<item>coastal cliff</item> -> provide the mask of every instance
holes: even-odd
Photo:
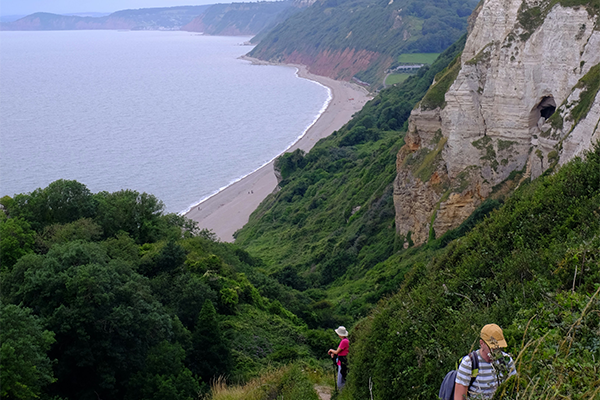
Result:
[[[248,55],[267,61],[287,63],[299,63],[307,66],[310,72],[335,79],[348,81],[353,78],[377,87],[389,69],[398,66],[398,55],[405,53],[441,53],[463,34],[467,24],[467,17],[477,4],[476,0],[440,2],[425,0],[397,0],[393,1],[357,0],[353,1],[319,0],[313,2],[307,1],[299,3],[310,5],[273,28]]]
[[[517,0],[486,0],[474,11],[464,51],[446,70],[440,73],[424,98],[412,112],[404,145],[397,155],[397,177],[394,184],[394,201],[396,212],[396,230],[405,240],[405,247],[410,243],[421,244],[458,226],[487,198],[500,196],[512,190],[524,179],[537,177],[550,168],[564,163],[581,154],[599,139],[600,99],[598,93],[600,82],[600,34],[598,20],[598,6],[587,2],[566,6],[555,0],[536,2]]]
[[[181,28],[181,30],[195,32],[201,32],[205,34],[234,36],[243,35],[249,36],[255,35],[265,29],[272,27],[273,22],[276,21],[278,16],[283,13],[292,6],[292,1],[267,2],[248,3],[215,4]]]

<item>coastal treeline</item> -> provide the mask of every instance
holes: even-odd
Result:
[[[208,391],[211,381],[226,376],[229,382],[246,381],[267,366],[275,367],[299,359],[310,359],[328,347],[333,338],[311,333],[301,319],[287,310],[264,289],[261,294],[249,278],[274,292],[285,290],[277,281],[261,272],[259,261],[237,246],[218,242],[210,232],[198,230],[193,222],[174,214],[165,214],[163,203],[152,195],[129,190],[91,193],[85,185],[75,181],[59,180],[45,188],[0,199],[1,302],[0,306],[1,374],[1,397],[8,399],[193,399]]]

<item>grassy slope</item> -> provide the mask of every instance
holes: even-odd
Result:
[[[403,63],[413,63],[420,64],[418,63],[431,64],[436,60],[440,53],[407,53],[401,54],[398,58],[398,62]]]
[[[386,78],[385,83],[387,85],[392,85],[404,82],[407,79],[411,76],[411,74],[401,73],[399,74],[391,74]]]
[[[291,364],[277,369],[271,369],[265,372],[258,377],[242,385],[235,386],[227,385],[224,381],[220,380],[212,385],[211,400],[262,400],[279,399],[320,400],[313,387],[314,375],[312,366],[301,364]]]
[[[323,288],[345,284],[345,280],[363,279],[370,269],[386,259],[396,251],[392,186],[396,173],[396,153],[403,143],[403,132],[410,112],[426,91],[436,73],[444,69],[462,49],[464,40],[452,46],[428,69],[423,69],[400,86],[383,91],[360,112],[347,125],[330,137],[320,141],[308,155],[285,156],[284,180],[280,184],[281,190],[269,196],[253,214],[248,224],[236,234],[236,243],[264,261],[266,271],[285,285],[307,293],[317,302],[323,300]],[[373,303],[384,293],[371,288],[363,293],[343,314],[362,315],[372,306],[364,302]]]
[[[534,398],[590,398],[599,381],[594,365],[600,356],[598,337],[600,330],[600,300],[597,292],[600,286],[600,146],[585,161],[575,160],[554,175],[544,176],[517,191],[504,206],[466,236],[444,249],[424,258],[425,248],[412,255],[397,254],[387,261],[388,266],[412,257],[412,266],[405,276],[399,293],[378,305],[377,309],[356,327],[352,338],[354,349],[351,367],[350,389],[344,398],[367,398],[369,376],[374,381],[374,399],[388,399],[399,393],[409,393],[408,398],[432,398],[436,394],[443,376],[475,342],[480,327],[493,321],[504,327],[511,352],[521,357],[519,368],[522,380],[518,389],[509,385],[510,399],[526,391]]]

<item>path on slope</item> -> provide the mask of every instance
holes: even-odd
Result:
[[[321,400],[330,400],[331,398],[331,388],[327,386],[318,385],[314,385],[314,388],[318,395]]]

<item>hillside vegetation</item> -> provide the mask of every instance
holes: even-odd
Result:
[[[282,43],[280,55],[318,21],[323,25],[308,36],[302,51],[343,47],[357,33],[331,32],[356,18],[371,29],[354,43],[393,60],[403,51],[443,51],[435,61],[398,85],[381,91],[341,129],[318,143],[308,154],[298,150],[281,156],[274,164],[281,177],[278,190],[267,197],[236,236],[235,244],[218,242],[210,231],[199,231],[195,223],[175,214],[165,214],[162,202],[150,194],[128,190],[92,193],[80,182],[59,180],[45,188],[0,199],[0,398],[5,399],[199,399],[228,400],[318,399],[313,387],[331,375],[331,362],[325,353],[338,342],[331,328],[344,324],[350,331],[349,375],[346,388],[333,396],[338,400],[435,399],[443,377],[468,350],[478,348],[478,331],[489,322],[502,326],[519,375],[502,384],[494,399],[599,399],[600,389],[600,146],[560,168],[555,165],[536,180],[522,179],[522,171],[507,178],[518,188],[496,192],[457,228],[418,247],[396,234],[393,185],[398,151],[403,145],[409,115],[417,103],[433,108],[444,105],[446,90],[454,79],[465,36],[453,44],[423,49],[438,36],[424,34],[425,22],[462,23],[472,4],[326,0],[317,3],[275,28]],[[394,20],[409,30],[410,39],[391,38],[368,18],[395,15]],[[572,114],[585,115],[598,89],[596,67],[579,84],[589,102]],[[431,176],[431,154],[406,160],[417,176]],[[287,25],[304,13],[309,17],[303,24]],[[360,76],[370,80],[377,68],[371,67]],[[395,40],[395,50],[379,50]],[[321,13],[339,24],[331,26]],[[449,18],[439,10],[457,13]]]
[[[0,397],[8,399],[52,398],[57,399],[196,399],[201,392],[207,392],[213,379],[226,375],[231,382],[246,381],[268,366],[282,365],[294,360],[313,359],[333,342],[333,334],[323,337],[310,332],[301,320],[281,306],[279,301],[262,296],[248,278],[268,284],[272,280],[251,268],[257,263],[249,254],[233,245],[216,242],[209,232],[197,230],[192,222],[176,215],[163,213],[163,204],[154,196],[129,190],[93,194],[80,182],[59,180],[42,189],[1,199],[0,223],[1,281],[0,328],[2,383]],[[275,384],[274,394],[284,390]]]
[[[370,379],[375,399],[389,399],[400,393],[410,393],[406,398],[433,399],[445,373],[453,368],[457,360],[471,348],[476,347],[479,329],[492,321],[504,327],[510,351],[517,361],[519,379],[507,384],[501,398],[553,398],[590,399],[597,398],[599,384],[598,361],[600,353],[600,145],[584,160],[576,159],[553,175],[544,176],[521,188],[501,207],[464,237],[454,241],[446,248],[421,263],[416,252],[409,256],[414,261],[397,294],[381,302],[368,318],[361,320],[355,328],[351,339],[354,344],[348,393],[344,393],[343,399],[367,398]],[[407,257],[400,253],[385,261],[387,266],[404,262]]]
[[[443,377],[469,349],[477,348],[478,332],[483,325],[493,322],[505,328],[509,349],[517,362],[519,377],[508,382],[498,391],[497,398],[525,399],[594,399],[600,396],[598,366],[600,350],[600,144],[584,159],[576,159],[559,170],[550,170],[533,182],[521,181],[519,189],[509,197],[497,197],[484,202],[460,227],[418,248],[400,248],[394,226],[391,183],[395,177],[395,159],[412,105],[422,98],[437,72],[439,84],[428,91],[428,103],[443,102],[444,77],[453,73],[453,59],[460,51],[460,44],[443,53],[436,63],[400,85],[382,92],[340,130],[317,144],[307,155],[297,151],[280,157],[275,164],[282,176],[279,191],[268,198],[252,216],[249,223],[236,234],[236,242],[265,262],[265,271],[290,289],[280,300],[313,327],[331,328],[341,323],[352,327],[349,383],[339,399],[435,398]]]
[[[423,68],[403,84],[383,91],[363,108],[348,124],[328,138],[321,140],[307,155],[299,151],[283,155],[275,163],[283,178],[279,191],[269,196],[252,215],[248,224],[236,234],[236,243],[264,261],[267,271],[281,283],[296,290],[282,293],[281,302],[312,326],[331,327],[365,315],[382,296],[395,291],[403,275],[389,271],[370,271],[399,250],[394,226],[393,183],[396,176],[396,154],[402,145],[407,120],[413,107],[424,95],[436,74],[444,69],[460,52],[464,43],[464,38],[444,52],[432,66]],[[382,274],[393,277],[381,282]]]
[[[334,64],[328,74],[333,77],[348,79],[355,75],[358,79],[370,83],[374,83],[382,79],[384,70],[392,64],[401,53],[439,53],[456,41],[466,30],[467,19],[477,2],[472,0],[466,1],[460,0],[445,2],[402,0],[391,1],[385,0],[329,0],[317,2],[278,25],[265,37],[249,55],[260,59],[277,61],[296,60],[301,59],[310,67],[323,62],[322,58],[333,57],[341,58],[351,51],[357,56],[370,59],[360,71],[354,71],[354,64],[341,69]],[[318,66],[326,72],[327,66]],[[365,60],[355,59],[361,63]]]

